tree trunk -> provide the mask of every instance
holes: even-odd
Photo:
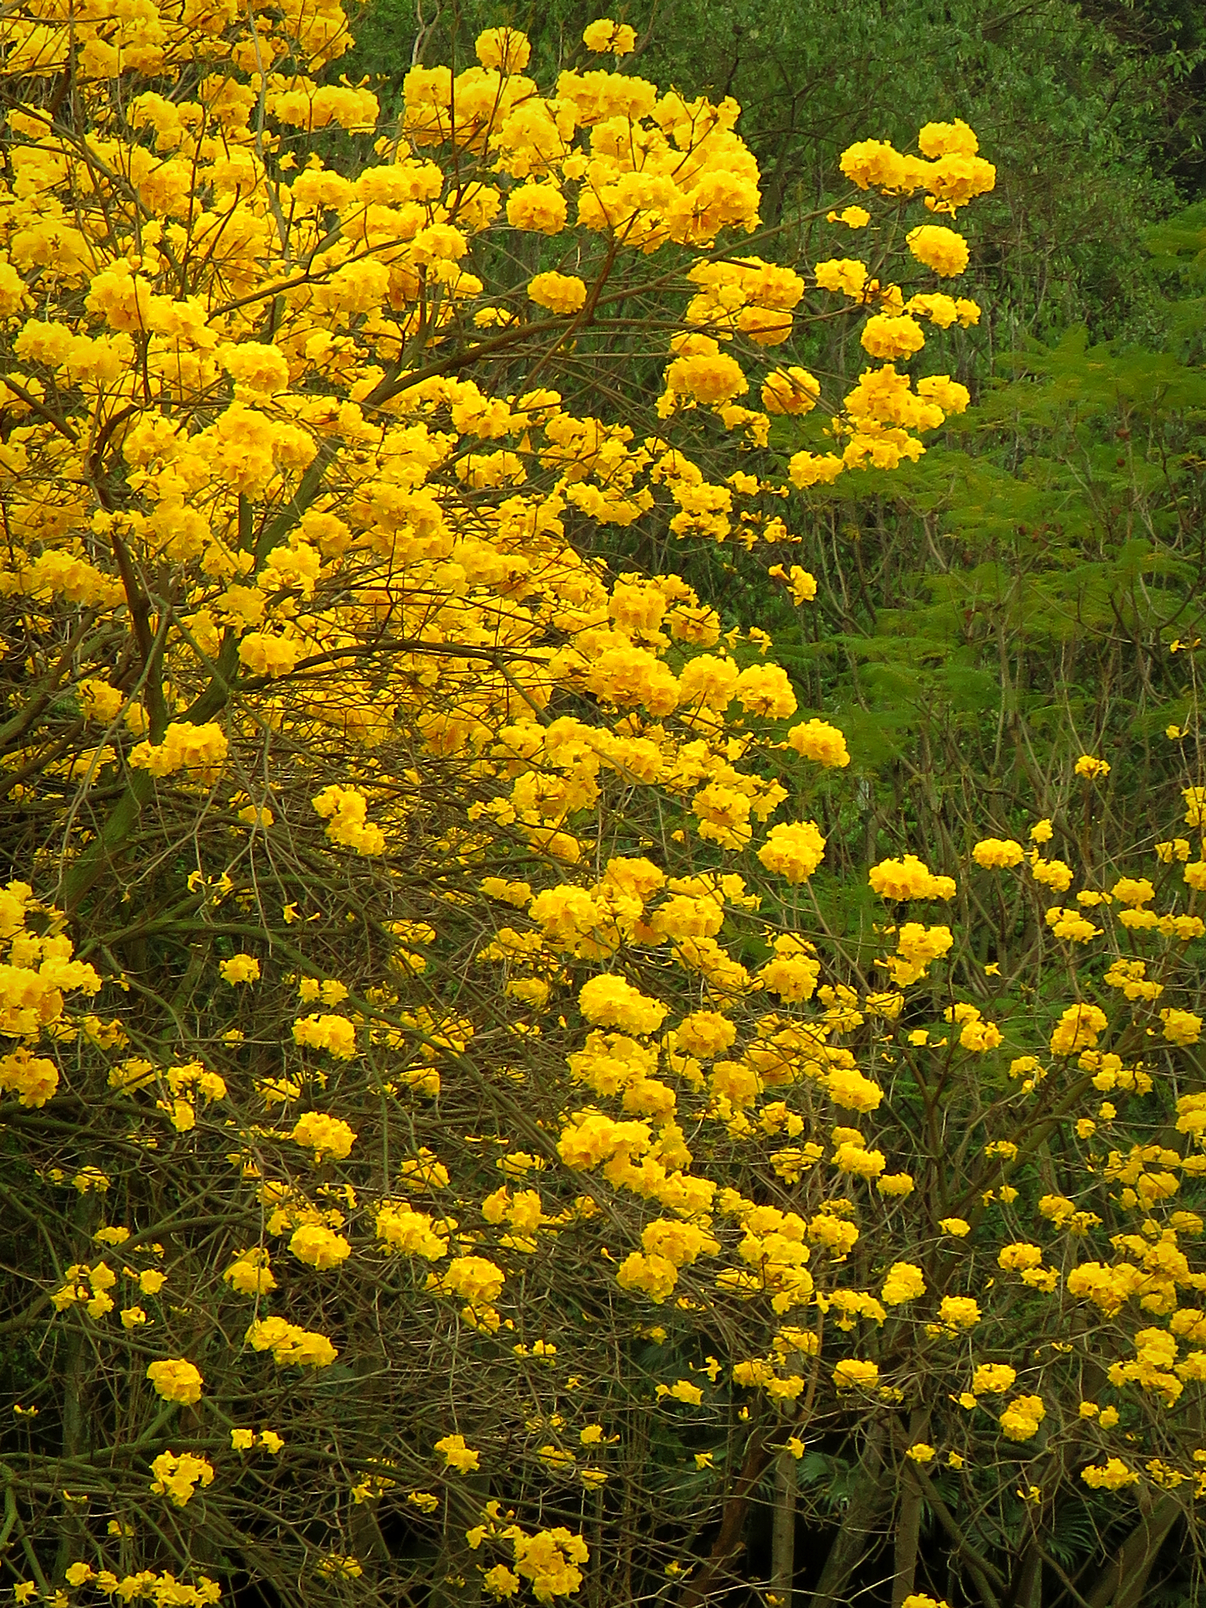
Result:
[[[833,1542],[819,1581],[812,1595],[810,1608],[846,1608],[848,1582],[864,1556],[877,1524],[888,1504],[889,1497],[882,1453],[885,1431],[880,1423],[870,1428],[859,1470],[859,1483],[846,1511],[843,1522]]]
[[[686,1581],[680,1601],[680,1608],[697,1608],[718,1585],[731,1559],[737,1555],[744,1545],[744,1532],[752,1494],[763,1474],[771,1455],[766,1446],[767,1434],[763,1431],[752,1435],[742,1469],[725,1504],[719,1529],[708,1558]]]
[[[1182,1504],[1173,1496],[1167,1493],[1143,1516],[1099,1579],[1089,1599],[1090,1608],[1139,1608],[1144,1599],[1148,1579],[1162,1545],[1182,1512]]]
[[[771,1594],[780,1608],[791,1608],[795,1568],[795,1535],[797,1480],[797,1459],[787,1450],[779,1453],[776,1461],[772,1543]]]
[[[906,1458],[900,1484],[899,1505],[896,1518],[892,1596],[892,1608],[899,1608],[914,1591],[923,1504],[922,1485],[915,1471],[916,1465]],[[918,1408],[911,1414],[907,1435],[908,1444],[912,1445],[923,1438],[928,1428],[930,1414],[928,1408]]]
[[[892,1608],[899,1608],[914,1590],[923,1501],[919,1482],[906,1470],[902,1477],[896,1525],[892,1590]]]

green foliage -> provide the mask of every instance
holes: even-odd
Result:
[[[784,597],[760,614],[803,692],[803,703],[841,724],[866,782],[878,827],[895,846],[919,847],[945,837],[964,847],[967,832],[983,829],[986,806],[1004,829],[1072,807],[1065,778],[1080,752],[1129,753],[1138,758],[1134,797],[1114,800],[1141,835],[1146,828],[1142,792],[1180,770],[1182,742],[1163,733],[1185,723],[1190,684],[1169,646],[1200,633],[1206,578],[1200,538],[1204,490],[1199,441],[1206,404],[1206,374],[1169,353],[1091,344],[1079,328],[1049,347],[1031,343],[1011,360],[1014,377],[997,385],[916,463],[877,484],[874,474],[845,478],[792,513],[803,544],[788,551],[818,575],[818,599],[794,611]]]
[[[1202,352],[1202,334],[1206,312],[1206,204],[1198,204],[1179,215],[1148,230],[1144,239],[1155,269],[1163,274],[1172,296],[1167,308],[1165,321],[1169,336],[1185,361],[1200,359]]]

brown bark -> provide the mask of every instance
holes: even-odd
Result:
[[[766,1432],[758,1431],[751,1438],[743,1465],[723,1510],[720,1527],[707,1559],[688,1579],[679,1600],[680,1608],[697,1608],[717,1585],[729,1562],[744,1547],[744,1532],[752,1495],[770,1459]]]

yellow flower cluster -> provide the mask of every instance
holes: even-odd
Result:
[[[267,1250],[256,1246],[240,1253],[229,1265],[223,1273],[223,1280],[238,1294],[259,1296],[269,1294],[276,1286],[277,1281],[270,1268],[270,1256]]]
[[[1023,859],[1022,845],[1014,840],[989,839],[980,840],[973,848],[972,855],[977,864],[985,868],[994,869],[1019,865]]]
[[[877,1364],[871,1361],[854,1359],[844,1359],[836,1364],[833,1370],[833,1381],[837,1390],[842,1391],[856,1389],[871,1389],[878,1383],[879,1371]]]
[[[780,875],[788,882],[795,884],[807,880],[819,866],[824,855],[825,840],[813,821],[793,824],[777,824],[771,827],[766,842],[758,852],[758,858],[767,869]]]
[[[87,1584],[109,1597],[117,1596],[126,1604],[139,1599],[151,1601],[159,1608],[208,1608],[221,1600],[221,1587],[218,1582],[203,1574],[198,1576],[195,1585],[178,1579],[169,1571],[159,1573],[146,1569],[119,1577],[113,1570],[95,1568],[86,1562],[78,1561],[67,1566],[63,1576],[67,1585],[74,1588]],[[111,1521],[109,1534],[120,1534],[122,1528],[119,1521]],[[20,1587],[14,1593],[19,1603],[29,1598],[20,1594]]]
[[[442,1454],[446,1468],[453,1469],[459,1473],[467,1473],[475,1471],[480,1467],[480,1453],[468,1447],[462,1434],[451,1434],[443,1437],[435,1442],[435,1450]]]
[[[440,1294],[463,1299],[466,1303],[461,1316],[472,1326],[492,1331],[497,1330],[500,1320],[494,1304],[498,1300],[506,1279],[506,1273],[492,1261],[477,1254],[453,1257],[445,1269],[427,1274],[426,1288]]]
[[[356,853],[367,856],[381,854],[385,847],[385,838],[381,828],[367,820],[367,800],[363,792],[356,788],[331,784],[313,798],[312,804],[317,813],[328,821],[325,834],[333,842],[353,849]]]
[[[207,1458],[186,1452],[179,1454],[166,1450],[153,1460],[151,1466],[155,1478],[150,1488],[152,1494],[167,1497],[176,1507],[185,1507],[192,1498],[199,1483],[203,1488],[210,1486],[214,1479],[214,1468]]]
[[[165,1401],[190,1405],[201,1399],[203,1378],[196,1366],[184,1359],[173,1359],[153,1362],[147,1367],[146,1375],[158,1395]]]
[[[289,1249],[299,1260],[322,1272],[340,1266],[352,1252],[348,1240],[323,1224],[303,1224],[294,1231],[289,1243]]]
[[[446,1233],[441,1233],[429,1214],[416,1211],[407,1205],[394,1202],[383,1202],[376,1213],[376,1236],[390,1250],[432,1261],[438,1260],[448,1253],[449,1240]]]
[[[922,158],[901,155],[887,142],[868,140],[850,148],[842,156],[842,170],[861,190],[874,187],[895,195],[910,195],[921,189],[926,191],[926,205],[933,211],[952,213],[995,186],[995,168],[978,156],[978,140],[970,128],[959,119],[950,124],[926,123],[917,138]]]
[[[1006,1438],[1016,1442],[1026,1442],[1035,1436],[1046,1415],[1046,1409],[1041,1397],[1033,1395],[1023,1395],[1014,1399],[999,1417],[1002,1432]]]
[[[0,893],[0,944],[6,945],[7,957],[0,965],[0,1034],[28,1041],[0,1059],[0,1088],[17,1093],[25,1106],[41,1105],[54,1093],[59,1078],[28,1052],[30,1044],[61,1021],[65,1007],[64,995],[75,990],[90,996],[99,990],[102,979],[91,965],[73,959],[74,949],[69,936],[57,930],[59,915],[33,899],[30,884],[13,880]],[[44,916],[51,928],[43,937],[28,929],[27,923]]]
[[[253,1322],[246,1334],[246,1343],[258,1352],[271,1351],[277,1366],[294,1365],[315,1368],[328,1366],[336,1360],[338,1352],[328,1338],[318,1333],[307,1331],[278,1317],[271,1317]]]
[[[843,768],[849,764],[850,758],[844,735],[838,728],[826,722],[814,718],[789,730],[787,741],[793,750],[827,768]]]
[[[147,771],[155,777],[166,777],[184,770],[200,783],[211,783],[220,775],[228,750],[228,740],[222,728],[215,721],[197,725],[187,722],[171,722],[159,743],[143,742],[130,751],[130,765]]]
[[[868,879],[871,887],[881,898],[898,901],[939,899],[948,900],[954,897],[956,890],[955,880],[946,876],[934,875],[915,855],[907,854],[901,860],[887,859],[872,867]]]
[[[579,1007],[587,1021],[599,1025],[618,1028],[622,1031],[643,1034],[655,1032],[661,1026],[668,1009],[659,1002],[643,995],[621,976],[603,975],[590,980],[579,990]]]
[[[911,1302],[925,1293],[926,1285],[921,1269],[910,1263],[895,1263],[889,1269],[880,1291],[880,1298],[884,1305],[890,1307]]]
[[[234,986],[259,980],[260,976],[260,961],[254,956],[242,954],[228,958],[219,964],[219,971],[224,980]]]
[[[343,1120],[324,1113],[310,1112],[298,1118],[290,1135],[295,1143],[314,1150],[316,1164],[327,1155],[344,1160],[350,1153],[357,1136],[350,1126]]]
[[[1110,1457],[1104,1464],[1087,1466],[1081,1472],[1080,1478],[1092,1488],[1115,1491],[1137,1484],[1140,1478],[1139,1473],[1132,1471],[1119,1457]]]
[[[293,1022],[292,1037],[297,1044],[311,1048],[324,1050],[337,1059],[350,1060],[356,1055],[355,1026],[347,1018],[331,1014],[315,1013]]]

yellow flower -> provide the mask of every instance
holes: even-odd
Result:
[[[819,866],[824,855],[826,841],[813,821],[793,824],[778,824],[771,828],[767,841],[758,852],[758,857],[767,869],[781,875],[792,884],[807,880]]]
[[[1074,768],[1076,774],[1088,780],[1093,781],[1106,778],[1110,771],[1109,763],[1099,758],[1089,755],[1082,755],[1076,762]]]
[[[843,768],[849,764],[850,758],[843,733],[836,727],[817,719],[812,719],[806,723],[790,728],[787,739],[789,746],[798,753],[828,768]]]
[[[944,1233],[956,1237],[965,1237],[970,1231],[970,1225],[964,1218],[950,1217],[939,1220],[939,1226]]]
[[[298,1144],[314,1150],[316,1165],[328,1154],[342,1160],[348,1156],[357,1136],[349,1125],[342,1120],[322,1113],[313,1112],[304,1114],[296,1122],[290,1136]]]
[[[789,572],[781,565],[774,565],[767,572],[771,578],[783,581],[790,589],[793,602],[798,605],[814,600],[817,592],[817,584],[814,576],[799,565],[792,565]]]
[[[522,1582],[518,1576],[504,1564],[496,1564],[482,1576],[482,1587],[492,1595],[498,1598],[510,1597],[519,1591]]]
[[[815,265],[814,271],[818,287],[833,292],[840,292],[855,300],[861,299],[868,282],[868,267],[859,259],[829,259]]]
[[[1105,1014],[1099,1007],[1091,1005],[1074,1005],[1065,1010],[1051,1036],[1050,1047],[1053,1054],[1066,1056],[1095,1046],[1100,1033],[1106,1028],[1107,1020]]]
[[[1102,1465],[1090,1465],[1082,1470],[1081,1475],[1082,1480],[1091,1487],[1099,1489],[1118,1490],[1138,1483],[1140,1476],[1129,1468],[1118,1457],[1111,1457]]]
[[[159,1396],[169,1402],[192,1404],[201,1399],[203,1379],[199,1370],[191,1363],[184,1359],[154,1361],[146,1368],[146,1375]]]
[[[1021,844],[1013,840],[1005,840],[990,838],[982,840],[975,845],[972,851],[972,856],[976,863],[985,868],[998,868],[1015,866],[1023,861],[1023,850]]]
[[[451,1434],[443,1437],[435,1443],[435,1450],[443,1455],[446,1469],[453,1469],[463,1474],[478,1470],[480,1466],[480,1453],[468,1447],[460,1434]]]
[[[980,1321],[980,1310],[976,1301],[971,1297],[944,1296],[940,1302],[939,1315],[943,1323],[951,1330],[970,1330]]]
[[[597,53],[610,53],[618,56],[629,54],[635,48],[636,36],[632,27],[626,24],[618,24],[608,19],[599,19],[587,25],[582,36],[583,42],[590,51]]]
[[[219,962],[219,971],[223,979],[231,985],[235,985],[257,981],[260,977],[260,961],[254,956],[240,954]]]
[[[861,343],[871,356],[878,359],[908,358],[925,347],[925,337],[920,325],[909,315],[894,316],[879,314],[868,319],[860,335]]]
[[[1012,1387],[1016,1378],[1016,1372],[1009,1364],[980,1364],[974,1371],[972,1385],[973,1394],[1002,1394]]]
[[[910,230],[906,239],[909,250],[918,260],[942,276],[951,277],[961,274],[967,266],[969,258],[968,246],[963,236],[945,227],[934,225],[923,225]]]
[[[587,290],[585,283],[580,277],[549,271],[535,276],[528,284],[527,292],[529,299],[542,307],[559,315],[568,316],[581,311],[586,302]],[[528,190],[537,189],[547,190],[548,186],[529,186]],[[524,227],[535,227],[530,221]],[[544,232],[554,232],[550,226]]]
[[[1027,1242],[1016,1242],[1002,1248],[998,1255],[998,1264],[1003,1270],[1020,1271],[1041,1265],[1043,1253],[1041,1247]]]
[[[177,1507],[184,1507],[191,1499],[198,1483],[207,1487],[214,1481],[214,1470],[208,1460],[190,1453],[177,1454],[169,1450],[156,1456],[151,1465],[155,1478],[151,1486],[151,1494],[167,1496]]]
[[[1160,1011],[1160,1019],[1163,1025],[1163,1036],[1171,1042],[1180,1046],[1187,1046],[1198,1042],[1202,1031],[1203,1019],[1193,1013],[1178,1009],[1169,1008]]]
[[[258,1351],[271,1350],[278,1367],[291,1364],[310,1367],[327,1367],[337,1359],[338,1351],[324,1335],[304,1330],[277,1316],[255,1321],[246,1332],[246,1343]]]
[[[276,1280],[269,1267],[270,1256],[266,1249],[254,1247],[241,1253],[225,1270],[222,1277],[236,1293],[256,1295],[269,1294],[276,1286]]]
[[[315,1268],[323,1271],[340,1266],[350,1254],[352,1248],[346,1238],[323,1225],[313,1224],[304,1224],[295,1230],[290,1240],[290,1250],[298,1259]]]
[[[228,751],[228,739],[220,726],[213,722],[196,726],[188,722],[174,722],[168,725],[161,744],[141,743],[131,751],[129,762],[133,767],[145,769],[153,776],[163,778],[182,770],[190,771],[199,782],[212,783],[219,775]]]
[[[763,406],[769,414],[799,416],[810,412],[819,400],[821,388],[820,382],[808,371],[796,365],[770,371],[763,383],[760,394]]]
[[[1033,1438],[1046,1415],[1045,1405],[1039,1396],[1025,1395],[1015,1399],[1000,1416],[999,1421],[1003,1434],[1010,1440],[1024,1442]]]
[[[521,72],[530,60],[531,48],[527,36],[518,30],[505,26],[486,30],[477,37],[475,48],[479,62],[486,68],[496,68],[505,73]]]
[[[926,1287],[921,1269],[910,1263],[898,1262],[890,1267],[881,1288],[880,1297],[886,1307],[908,1303],[925,1293]]]
[[[819,455],[808,451],[794,453],[789,462],[788,471],[792,484],[801,490],[812,486],[832,483],[845,467],[843,458],[832,453]]]
[[[346,1018],[330,1014],[317,1013],[294,1021],[292,1031],[293,1040],[299,1045],[325,1050],[336,1059],[349,1060],[356,1056],[355,1027]]]
[[[381,854],[385,847],[385,837],[380,828],[367,820],[368,800],[359,788],[332,785],[324,789],[311,800],[312,806],[319,815],[329,821],[324,833],[332,843],[350,848],[359,855],[370,856]]]
[[[918,135],[918,146],[926,157],[934,160],[949,155],[974,156],[980,147],[977,137],[971,128],[959,118],[950,123],[930,122],[923,126]]]
[[[355,1579],[363,1576],[363,1566],[355,1555],[346,1555],[332,1552],[321,1557],[318,1563],[318,1569],[320,1573],[329,1577],[348,1579]]]
[[[656,1388],[656,1394],[659,1399],[668,1398],[692,1405],[701,1404],[703,1397],[702,1389],[689,1381],[679,1379],[672,1387],[660,1383]]]
[[[855,1359],[846,1359],[837,1363],[833,1370],[834,1385],[839,1391],[854,1388],[871,1388],[878,1382],[879,1370],[874,1362]]]
[[[956,885],[953,879],[935,875],[914,855],[908,854],[901,860],[887,859],[872,867],[868,875],[870,886],[880,897],[893,900],[936,899],[948,900],[955,895]]]
[[[579,1007],[588,1022],[639,1034],[656,1032],[668,1011],[668,1007],[646,996],[621,977],[613,975],[601,975],[590,980],[579,990]]]

